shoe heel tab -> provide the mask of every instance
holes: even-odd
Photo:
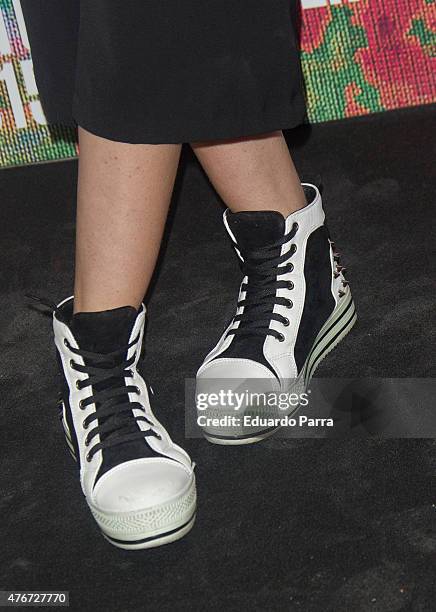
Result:
[[[315,174],[317,175],[304,175],[301,177],[301,181],[302,185],[308,185],[313,186],[317,188],[321,196],[323,195],[323,191],[324,187],[322,180],[322,178],[320,174]]]
[[[307,211],[308,209],[313,208],[319,206],[322,208],[322,197],[321,193],[318,188],[315,184],[307,183],[301,183],[306,197],[307,202],[306,206],[296,212]]]
[[[223,222],[226,230],[234,247],[237,246],[237,241],[235,236],[230,228],[230,226],[228,220],[228,215],[232,212],[228,208],[224,211],[223,216]]]

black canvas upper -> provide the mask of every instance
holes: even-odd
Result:
[[[98,312],[81,312],[73,315],[71,325],[71,330],[80,348],[91,351],[103,353],[113,351],[120,347],[128,344],[131,332],[135,323],[137,315],[137,310],[130,306],[129,306]]]
[[[294,355],[298,373],[302,369],[316,336],[334,309],[335,303],[331,289],[332,275],[330,257],[330,247],[327,228],[322,226],[311,233],[307,241],[304,268],[304,273],[306,289],[304,306],[294,350]]]
[[[230,229],[235,237],[237,244],[243,258],[249,257],[252,252],[256,252],[260,248],[265,247],[283,238],[285,231],[285,219],[282,214],[276,211],[244,211],[237,213],[227,213],[227,219]],[[228,358],[241,358],[250,359],[260,363],[277,375],[269,362],[264,357],[263,348],[265,337],[259,336],[235,336],[231,344],[219,357]],[[243,313],[249,316],[257,311],[265,312],[265,307],[246,306]],[[278,246],[276,250],[272,253],[273,257],[280,257],[281,246]],[[246,297],[251,298],[250,278]],[[238,328],[243,328],[246,323],[242,319]],[[268,312],[272,313],[275,304],[271,304]]]

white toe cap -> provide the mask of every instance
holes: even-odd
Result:
[[[175,500],[179,497],[184,495],[192,483],[193,474],[178,462],[170,459],[157,457],[140,459],[124,463],[112,469],[101,477],[94,486],[92,504],[97,508],[106,512],[129,512],[148,509]]]

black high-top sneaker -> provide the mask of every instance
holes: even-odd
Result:
[[[60,403],[61,417],[68,445],[80,468],[80,477],[82,489],[93,515],[103,534],[112,544],[125,549],[150,548],[174,541],[185,535],[191,528],[195,519],[196,499],[194,467],[187,453],[173,442],[164,428],[156,419],[150,405],[149,388],[137,370],[144,334],[145,306],[138,311],[128,307],[96,313],[80,313],[72,316],[73,299],[69,298],[56,307],[53,318],[55,341],[63,382],[62,399]]]
[[[270,401],[279,394],[299,396],[305,390],[319,363],[351,329],[357,319],[350,291],[328,233],[319,189],[312,185],[303,183],[308,205],[285,218],[275,211],[224,213],[224,222],[241,262],[244,277],[241,284],[236,313],[215,348],[209,353],[197,374],[197,395],[198,421],[207,439],[216,444],[245,444],[259,441],[277,431],[276,419],[255,419],[251,417],[289,417],[300,407],[294,396],[285,407]],[[211,396],[214,400],[213,406],[208,400]]]

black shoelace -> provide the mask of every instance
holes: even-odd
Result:
[[[292,309],[293,303],[291,299],[277,296],[277,289],[293,289],[293,281],[279,280],[278,277],[293,271],[293,264],[288,261],[296,251],[296,245],[292,244],[290,250],[281,256],[276,254],[282,245],[292,240],[298,229],[298,224],[294,223],[290,232],[278,240],[264,247],[243,252],[237,244],[233,245],[241,252],[242,259],[241,266],[244,277],[247,277],[247,282],[242,284],[242,289],[246,294],[245,299],[240,300],[237,305],[244,308],[244,312],[233,319],[233,323],[240,322],[238,327],[229,331],[227,335],[240,336],[272,336],[280,341],[284,341],[284,335],[276,330],[269,327],[271,320],[277,321],[286,326],[290,325],[289,319],[273,311],[275,303]]]
[[[129,393],[141,394],[139,387],[132,385],[127,385],[124,379],[134,377],[131,368],[135,360],[135,355],[127,359],[128,350],[137,343],[138,337],[126,347],[107,354],[102,354],[75,348],[65,339],[65,344],[70,351],[83,358],[85,365],[79,364],[73,360],[69,361],[71,368],[77,371],[88,375],[88,379],[75,381],[78,390],[92,386],[93,394],[89,397],[80,401],[79,407],[84,411],[89,405],[94,404],[96,408],[95,412],[84,419],[83,425],[86,430],[95,420],[98,424],[92,428],[85,441],[85,446],[90,446],[93,439],[99,434],[100,441],[92,446],[87,455],[87,461],[91,461],[93,456],[100,450],[131,441],[151,436],[161,439],[160,435],[152,429],[141,431],[137,425],[139,421],[146,422],[151,428],[155,426],[146,416],[135,416],[131,410],[138,409],[145,413],[145,407],[139,402],[131,402],[128,397]]]

